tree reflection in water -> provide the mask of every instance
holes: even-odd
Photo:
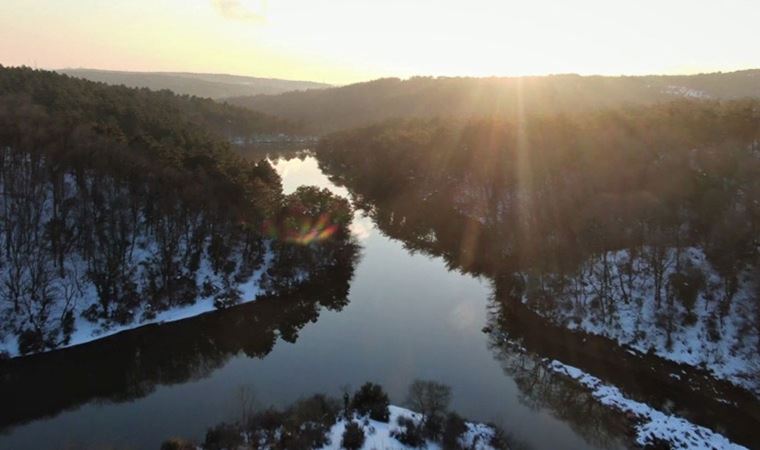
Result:
[[[488,346],[494,351],[494,355],[500,362],[504,370],[515,382],[520,390],[520,402],[536,410],[549,410],[555,416],[568,424],[580,435],[595,447],[618,448],[622,446],[620,436],[626,430],[623,421],[595,399],[586,388],[572,380],[549,370],[540,356],[523,351],[519,347],[500,342],[493,342]]]
[[[449,269],[490,278],[495,286],[486,329],[489,335],[489,347],[508,375],[514,379],[521,391],[521,399],[526,405],[548,411],[571,426],[591,444],[604,447],[618,447],[632,440],[624,438],[631,433],[631,421],[601,404],[584,387],[566,377],[548,370],[545,361],[555,359],[580,368],[620,388],[628,395],[663,411],[672,412],[693,422],[722,432],[737,442],[752,445],[760,444],[754,432],[759,422],[751,411],[760,411],[760,404],[751,394],[723,380],[716,379],[703,370],[681,365],[652,355],[633,354],[613,340],[565,328],[550,321],[522,302],[526,287],[520,276],[527,263],[535,275],[552,270],[571,261],[546,266],[539,261],[516,258],[499,245],[499,234],[507,231],[490,225],[496,220],[477,220],[461,212],[445,193],[432,191],[429,185],[411,183],[400,189],[390,188],[377,179],[368,179],[347,166],[320,159],[320,165],[334,183],[347,187],[353,197],[354,203],[371,217],[381,232],[404,243],[405,249],[442,258]],[[549,294],[543,299],[551,303],[554,298]]]
[[[150,325],[79,346],[0,362],[3,381],[0,385],[0,398],[14,408],[0,408],[0,428],[5,429],[28,421],[56,414],[94,400],[128,401],[148,395],[158,386],[185,382],[206,377],[212,371],[222,366],[231,358],[241,353],[253,358],[263,358],[271,352],[279,337],[288,342],[295,342],[306,323],[318,321],[321,309],[339,311],[347,305],[349,288],[359,256],[359,245],[347,235],[342,239],[322,243],[333,257],[313,268],[309,281],[284,293],[270,295],[252,302],[208,313],[194,318],[160,325]],[[56,367],[55,377],[50,376],[49,367]]]

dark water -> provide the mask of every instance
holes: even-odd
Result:
[[[452,408],[471,419],[495,422],[535,449],[621,448],[629,440],[619,418],[598,405],[574,384],[541,370],[537,357],[565,358],[566,362],[595,368],[597,373],[635,390],[646,390],[654,402],[666,402],[669,396],[688,398],[689,393],[652,393],[645,380],[625,368],[625,362],[612,363],[587,350],[594,344],[564,336],[552,337],[552,330],[537,331],[541,324],[500,307],[494,299],[493,281],[448,269],[443,259],[408,250],[403,241],[386,237],[369,218],[357,213],[352,229],[362,247],[352,275],[336,274],[335,292],[317,286],[290,299],[273,298],[180,323],[142,329],[92,345],[36,357],[4,369],[5,394],[13,399],[2,403],[0,449],[75,448],[116,448],[157,449],[163,440],[176,435],[201,440],[207,427],[239,415],[241,390],[251,394],[258,405],[283,405],[303,396],[318,392],[338,393],[345,384],[355,387],[368,380],[380,383],[389,391],[392,402],[402,403],[407,386],[416,378],[433,379],[453,387]],[[341,195],[348,195],[346,189],[334,186],[320,170],[314,157],[275,160],[287,193],[304,184],[323,186]],[[522,337],[534,356],[514,352],[500,341],[501,332]],[[629,364],[646,365],[639,360]]]

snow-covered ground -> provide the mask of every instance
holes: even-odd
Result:
[[[134,321],[126,324],[104,324],[90,321],[83,316],[83,312],[89,307],[98,302],[98,297],[93,285],[84,280],[79,280],[83,286],[82,290],[74,299],[74,329],[67,343],[62,343],[58,348],[64,348],[88,342],[142,326],[150,324],[172,322],[192,317],[215,310],[214,300],[213,296],[199,296],[193,303],[174,307],[148,316],[143,310],[134,311]],[[268,250],[265,255],[263,264],[245,281],[234,286],[240,293],[240,303],[252,302],[261,294],[260,283],[262,276],[271,263],[273,256],[272,252]],[[211,269],[207,259],[202,259],[200,268],[196,274],[196,284],[200,286],[207,282],[221,284],[221,278]],[[3,338],[0,334],[0,353],[4,352],[11,357],[19,356],[18,342],[13,334],[9,333]],[[152,255],[149,251],[135,252],[133,265],[137,267],[144,261],[148,260]],[[84,267],[74,273],[84,273]]]
[[[645,248],[635,257],[627,250],[609,252],[588,262],[574,275],[538,274],[524,274],[528,286],[522,302],[559,325],[614,339],[621,345],[643,353],[650,352],[669,360],[709,370],[715,377],[727,380],[760,395],[760,359],[758,344],[756,287],[749,273],[739,273],[736,292],[730,296],[726,294],[724,279],[709,262],[701,249],[692,247],[677,252],[673,249],[666,249],[659,258],[653,256],[654,249]],[[677,298],[668,280],[675,273],[694,273],[700,284],[692,305]],[[661,272],[660,303],[656,301],[655,264]]]
[[[599,379],[576,368],[555,360],[548,363],[548,367],[553,371],[574,379],[590,390],[593,396],[601,403],[622,413],[635,416],[637,422],[635,426],[637,444],[643,446],[654,443],[658,440],[666,441],[672,448],[687,449],[746,449],[746,447],[733,443],[724,436],[706,428],[692,423],[682,418],[664,413],[645,404],[628,398],[616,387],[605,384]]]
[[[261,248],[234,240],[216,245],[204,227],[203,213],[187,214],[173,223],[146,216],[143,210],[135,212],[123,205],[132,194],[128,188],[111,179],[100,179],[99,193],[113,203],[103,207],[104,216],[112,216],[114,224],[101,225],[103,229],[81,239],[95,239],[89,254],[73,242],[60,257],[52,251],[48,230],[57,220],[73,231],[86,226],[75,222],[76,214],[59,214],[61,218],[55,220],[56,204],[52,182],[32,178],[28,167],[9,179],[0,179],[0,210],[6,219],[0,229],[0,243],[4,244],[0,257],[0,357],[11,356],[76,345],[147,324],[180,320],[214,310],[216,301],[222,306],[254,300],[260,293],[262,276],[273,261],[271,242],[261,241]],[[86,174],[78,178],[71,172],[62,176],[59,204],[78,205],[96,178]],[[31,165],[31,157],[26,157],[25,162]],[[103,292],[98,292],[96,284],[100,285]],[[7,151],[2,157],[9,158]]]
[[[401,407],[389,405],[390,417],[389,422],[385,423],[372,420],[355,420],[362,426],[365,436],[365,440],[362,450],[381,450],[399,450],[412,449],[392,437],[392,433],[398,429],[398,418],[406,417],[418,424],[422,421],[422,415]],[[467,422],[468,431],[460,438],[463,448],[475,450],[489,450],[493,448],[489,443],[494,433],[494,429],[484,424]],[[340,419],[331,429],[329,434],[330,443],[321,450],[340,450],[343,433],[347,424],[346,419]],[[436,450],[441,448],[438,443],[428,441],[423,449]]]
[[[685,86],[673,85],[668,85],[663,89],[663,93],[670,95],[688,98],[697,99],[709,99],[713,97],[705,91],[689,88]]]

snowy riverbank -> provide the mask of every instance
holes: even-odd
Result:
[[[71,299],[73,304],[70,308],[72,320],[71,326],[73,330],[67,340],[61,343],[57,348],[64,348],[82,344],[146,325],[177,321],[197,316],[217,309],[215,295],[200,296],[190,303],[176,306],[155,313],[151,313],[143,307],[136,308],[132,313],[133,320],[128,323],[118,323],[88,320],[85,316],[87,310],[99,303],[96,288],[83,277],[76,281],[77,286],[82,286]],[[273,257],[271,250],[265,252],[263,264],[247,279],[234,286],[233,290],[239,294],[239,304],[254,301],[261,293],[260,283],[265,272],[271,264]],[[223,285],[226,278],[215,273],[205,259],[201,263],[201,268],[195,273],[195,282],[197,286],[210,285]],[[12,357],[20,356],[18,337],[8,332],[4,338],[0,334],[0,353]],[[132,263],[134,267],[145,266],[152,256],[150,252],[135,252]],[[71,273],[83,273],[84,269],[74,270]],[[70,278],[60,283],[72,282]]]
[[[635,417],[636,443],[642,446],[654,444],[660,441],[666,441],[672,448],[687,449],[746,449],[746,447],[733,443],[724,436],[706,428],[692,423],[680,417],[664,413],[645,404],[628,398],[617,387],[605,384],[602,380],[573,367],[554,360],[548,363],[549,369],[555,372],[566,376],[578,382],[590,390],[592,395],[602,404],[622,413]]]
[[[524,273],[526,287],[522,303],[553,322],[567,328],[610,338],[620,345],[642,353],[651,353],[668,360],[708,370],[717,378],[727,380],[760,396],[760,359],[757,352],[758,344],[756,289],[748,273],[739,273],[734,289],[730,289],[730,282],[713,267],[701,249],[692,247],[679,250],[643,248],[637,255],[625,250],[605,253],[587,262],[574,275],[540,274]]]

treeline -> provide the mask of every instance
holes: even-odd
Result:
[[[729,271],[753,258],[760,218],[760,103],[753,101],[711,103],[682,101],[659,106],[622,109],[572,116],[527,116],[521,121],[474,120],[462,123],[438,120],[401,120],[330,135],[321,141],[318,152],[324,168],[360,193],[374,199],[412,196],[422,203],[441,202],[443,207],[477,220],[493,245],[496,241],[505,258],[556,265],[568,260],[571,264],[591,252],[659,242],[683,246],[691,243],[703,246],[717,266]]]
[[[124,85],[130,87],[142,87],[154,90],[162,90],[167,89],[178,94],[184,94],[215,99],[220,99],[233,96],[272,94],[277,94],[289,91],[311,89],[319,89],[329,87],[329,85],[315,82],[286,80],[233,75],[179,72],[143,72],[88,69],[64,69],[57,72],[74,77],[116,85]]]
[[[678,102],[648,107],[633,107],[569,116],[525,116],[519,121],[478,120],[462,122],[435,120],[401,120],[329,135],[318,146],[321,166],[339,182],[348,186],[385,232],[411,246],[444,256],[451,267],[499,276],[519,277],[523,300],[546,316],[654,350],[669,358],[676,339],[683,338],[683,327],[693,327],[701,337],[692,356],[720,374],[735,370],[747,377],[759,346],[760,308],[757,301],[760,282],[758,252],[760,217],[760,102],[746,100],[729,102]],[[747,366],[728,363],[735,357]]]
[[[207,133],[211,132],[222,138],[239,137],[250,137],[259,133],[288,132],[297,131],[292,123],[266,114],[217,102],[210,99],[186,95],[178,95],[168,90],[152,91],[146,88],[133,88],[107,85],[49,71],[35,70],[24,67],[4,67],[0,65],[0,96],[29,97],[32,103],[43,106],[51,112],[55,112],[70,127],[95,123],[104,128],[120,129],[132,139],[146,139],[147,144],[159,146],[181,145],[184,134],[193,132],[193,125]]]
[[[336,88],[285,93],[278,95],[231,98],[230,103],[286,118],[304,124],[313,132],[322,133],[369,125],[393,118],[447,118],[492,117],[512,121],[521,114],[577,113],[616,107],[626,104],[645,105],[671,101],[680,98],[721,99],[725,100],[760,96],[760,78],[757,71],[747,71],[680,76],[636,76],[616,77],[565,75],[502,78],[416,77],[406,80],[388,78]]]
[[[326,214],[338,230],[347,227],[349,205],[325,191],[305,189],[285,198],[278,175],[267,162],[250,163],[240,157],[213,130],[215,122],[233,116],[236,110],[195,98],[108,86],[29,69],[1,69],[0,74],[0,277],[0,341],[16,342],[20,353],[36,352],[68,343],[72,334],[86,321],[94,325],[98,332],[152,318],[159,312],[211,297],[217,307],[233,305],[262,286],[274,287],[307,279],[318,253],[347,240],[348,233],[337,233],[330,245],[312,246],[279,242],[277,235],[267,237],[265,227],[287,222],[290,205],[319,201],[310,211],[314,221]],[[305,247],[290,251],[300,265],[282,260],[288,246]],[[284,274],[294,265],[302,270],[297,276]],[[250,113],[242,113],[236,120],[249,124]]]

